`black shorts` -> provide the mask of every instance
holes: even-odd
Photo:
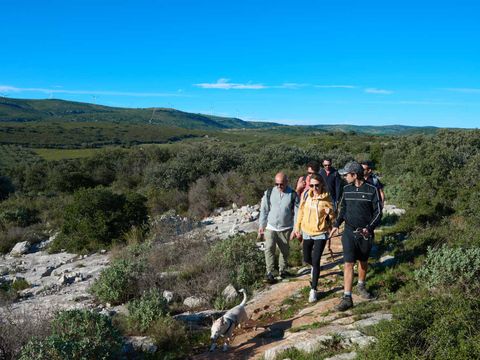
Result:
[[[344,232],[342,236],[342,244],[343,248],[344,262],[352,263],[358,260],[361,261],[367,261],[373,244],[373,235],[365,239],[362,235],[354,233],[354,229],[346,226]]]

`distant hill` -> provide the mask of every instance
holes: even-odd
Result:
[[[236,118],[190,113],[168,108],[122,108],[54,99],[34,100],[6,98],[0,98],[0,123],[45,122],[60,122],[117,123],[135,125],[148,124],[192,130],[234,130],[238,129],[257,130],[266,130],[287,133],[299,133],[316,131],[321,132],[352,132],[373,135],[405,135],[415,133],[434,133],[439,129],[435,127],[418,127],[398,125],[384,126],[327,125],[301,126],[291,126],[270,122],[262,122],[246,121]]]
[[[77,102],[53,99],[35,100],[0,98],[0,122],[28,122],[51,121],[80,122],[116,122],[121,123],[162,125],[178,127],[186,129],[218,130],[223,129],[237,129],[242,128],[253,129],[270,127],[283,125],[273,123],[244,121],[240,119],[189,113],[167,108],[120,108]]]

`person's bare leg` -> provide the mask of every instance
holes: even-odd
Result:
[[[367,271],[368,269],[368,261],[359,261],[358,274],[358,280],[364,283],[365,283]]]
[[[344,289],[345,293],[351,293],[352,291],[353,277],[353,273],[354,263],[344,263]]]

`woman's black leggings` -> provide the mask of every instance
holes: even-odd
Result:
[[[303,254],[304,262],[312,266],[313,268],[311,283],[311,288],[316,290],[318,283],[319,276],[320,272],[320,260],[323,252],[326,245],[327,240],[319,240],[303,239]]]

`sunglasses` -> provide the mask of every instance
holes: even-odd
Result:
[[[282,183],[275,183],[275,186],[278,186],[283,187],[285,185]]]
[[[319,184],[311,184],[309,185],[313,188],[319,188],[322,186]]]

